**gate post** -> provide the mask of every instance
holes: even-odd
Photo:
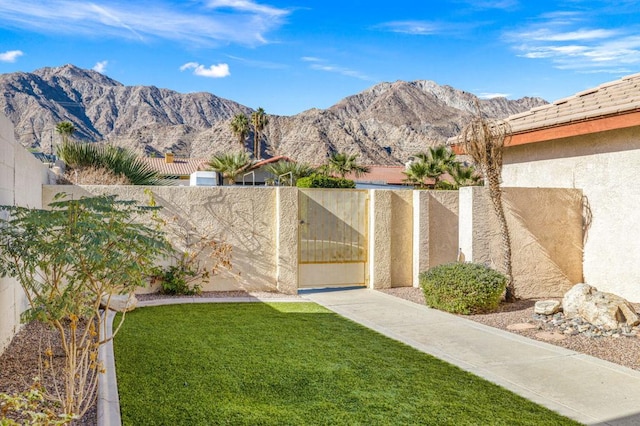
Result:
[[[299,254],[298,247],[298,189],[290,187],[277,187],[276,192],[276,254],[276,284],[278,291],[287,294],[297,294],[298,290],[298,258]]]
[[[391,201],[391,191],[383,190],[370,190],[369,253],[369,288],[376,289],[380,289],[391,288],[392,284],[391,279],[391,247],[389,235],[389,230],[392,226]]]

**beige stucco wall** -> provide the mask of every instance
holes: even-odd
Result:
[[[512,269],[517,296],[525,298],[546,297],[560,297],[574,284],[582,281],[582,191],[571,189],[534,188],[504,188],[503,199],[511,239],[512,253]],[[469,187],[460,189],[460,247],[466,261],[487,264],[496,269],[503,271],[503,266],[500,229],[487,190],[483,187]]]
[[[634,302],[640,302],[640,263],[637,258],[640,252],[640,189],[637,180],[640,162],[640,127],[625,129],[520,146],[507,149],[504,156],[503,181],[506,186],[551,187],[577,188],[582,190],[587,208],[585,214],[584,281],[602,290],[620,295]]]
[[[6,117],[0,115],[0,205],[13,205],[37,208],[41,208],[41,185],[48,182],[48,169],[37,159],[14,140],[14,130],[12,125]],[[25,295],[17,282],[10,278],[0,278],[0,353],[2,353],[20,327],[20,315],[27,306]]]
[[[410,190],[370,190],[369,207],[370,211],[369,218],[369,287],[382,289],[395,287],[412,286],[413,282],[413,196]]]
[[[206,291],[219,291],[243,289],[249,291],[275,291],[278,286],[278,275],[283,280],[280,291],[293,292],[295,286],[290,280],[296,280],[295,270],[297,257],[289,253],[291,245],[283,248],[284,242],[280,244],[281,252],[277,252],[277,239],[280,234],[289,244],[297,238],[297,231],[278,231],[278,224],[296,224],[297,212],[295,198],[287,189],[242,187],[228,187],[150,187],[156,201],[162,208],[161,215],[168,218],[176,217],[197,228],[205,234],[218,236],[233,246],[233,270],[227,271],[223,270],[202,287]],[[56,193],[62,191],[78,196],[92,194],[115,193],[122,199],[135,199],[147,204],[148,198],[144,193],[145,188],[137,186],[44,186],[43,200],[47,204]],[[277,207],[278,192],[285,195]],[[281,217],[277,217],[278,207]]]
[[[413,214],[414,233],[413,242],[413,286],[418,287],[420,273],[440,264],[456,261],[458,250],[458,221],[459,196],[457,191],[421,191],[415,190],[413,194],[413,203],[414,207]]]

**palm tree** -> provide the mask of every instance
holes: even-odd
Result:
[[[316,171],[313,167],[306,163],[299,163],[288,161],[279,161],[266,167],[266,171],[281,179],[280,182],[281,185],[289,185],[293,186],[299,178],[306,177],[311,175]],[[287,175],[286,177],[282,175]]]
[[[438,186],[442,175],[448,172],[456,162],[455,155],[449,148],[444,145],[440,145],[438,146],[429,148],[428,152],[419,153],[413,156],[419,161],[413,163],[413,164],[420,163],[426,164],[428,171],[428,177],[435,179],[435,186]]]
[[[259,107],[251,116],[251,122],[253,126],[254,130],[254,154],[255,158],[259,160],[261,156],[260,151],[260,140],[263,131],[269,122],[268,117],[262,107]]]
[[[241,149],[244,149],[244,143],[249,133],[249,122],[247,117],[244,113],[240,113],[233,116],[230,126],[233,133],[238,137],[238,141],[240,145]]]
[[[357,163],[358,154],[349,154],[337,152],[338,153],[332,153],[329,157],[325,168],[330,173],[335,173],[339,175],[343,178],[349,173],[354,173],[355,177],[359,177],[370,171],[369,167]]]
[[[477,173],[473,166],[467,166],[459,162],[455,162],[449,169],[448,172],[454,181],[453,189],[457,189],[464,186],[473,186],[480,185],[482,181],[481,177]]]
[[[503,259],[503,265],[507,279],[506,300],[510,302],[517,300],[512,273],[512,260],[510,236],[502,201],[502,190],[500,184],[502,165],[503,149],[506,141],[510,136],[511,131],[508,122],[489,120],[483,117],[478,103],[476,102],[477,113],[463,129],[460,136],[466,154],[470,156],[476,164],[485,180],[485,184],[488,188],[494,211],[498,219],[502,239]]]
[[[209,164],[212,169],[222,174],[223,178],[231,185],[235,185],[235,179],[240,173],[248,168],[252,163],[249,155],[245,150],[240,152],[230,153],[226,153],[215,156],[210,160]]]
[[[55,126],[56,132],[60,134],[62,139],[62,143],[67,143],[71,135],[75,132],[75,128],[73,124],[71,122],[67,121],[63,121],[59,123]]]
[[[430,176],[428,163],[421,161],[413,161],[403,173],[408,177],[404,181],[411,184],[416,185],[420,188],[425,188],[426,184],[425,180]]]

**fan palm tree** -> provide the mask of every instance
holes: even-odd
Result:
[[[233,116],[230,125],[232,132],[238,137],[238,141],[241,149],[244,149],[244,143],[248,135],[250,130],[249,121],[246,115],[242,113],[240,113]]]
[[[502,189],[500,183],[502,165],[503,149],[506,141],[510,136],[511,131],[508,123],[504,121],[489,120],[483,117],[478,103],[476,102],[477,113],[463,129],[460,136],[466,154],[472,158],[485,180],[485,184],[488,188],[493,207],[499,223],[502,240],[503,258],[503,268],[507,277],[506,300],[510,302],[517,300],[513,279],[511,245],[509,230],[502,201]]]
[[[435,147],[430,147],[428,151],[416,154],[414,157],[417,161],[412,164],[421,163],[426,164],[428,171],[428,177],[435,179],[435,186],[438,186],[442,175],[448,172],[456,162],[455,155],[449,148],[444,145],[440,145]]]
[[[454,181],[453,189],[457,189],[464,186],[473,186],[480,185],[482,181],[481,177],[477,173],[473,166],[467,166],[459,162],[456,162],[449,168],[448,172]]]
[[[325,168],[330,173],[334,173],[339,175],[343,178],[348,174],[353,172],[356,177],[359,177],[370,171],[370,167],[358,164],[357,160],[358,154],[349,154],[337,152],[338,153],[332,153],[329,157]]]
[[[315,172],[314,168],[308,164],[304,163],[299,163],[288,161],[279,161],[266,167],[266,171],[274,175],[275,177],[280,179],[280,185],[289,185],[294,186],[296,182],[299,178],[310,176]]]
[[[404,179],[404,181],[411,184],[416,185],[420,188],[425,188],[426,184],[425,180],[430,176],[430,172],[429,167],[427,162],[421,161],[413,161],[403,173],[408,177]]]
[[[216,171],[222,174],[223,178],[227,180],[228,184],[234,185],[236,177],[243,171],[250,167],[252,163],[249,154],[245,151],[239,151],[241,152],[229,153],[225,153],[215,156],[210,160],[209,164],[212,170]]]
[[[55,126],[56,132],[61,135],[62,141],[62,143],[66,143],[74,132],[75,132],[75,128],[73,124],[71,122],[67,121],[62,121]]]
[[[259,107],[251,116],[251,122],[253,126],[254,130],[254,154],[255,158],[259,160],[261,156],[260,151],[260,140],[264,129],[267,125],[269,121],[268,117],[262,107]]]

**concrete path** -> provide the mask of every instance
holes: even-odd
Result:
[[[640,425],[640,372],[572,351],[493,328],[453,315],[429,308],[376,291],[361,288],[337,290],[303,290],[300,295],[358,323],[450,363],[508,389],[526,398],[585,424],[596,425]]]

